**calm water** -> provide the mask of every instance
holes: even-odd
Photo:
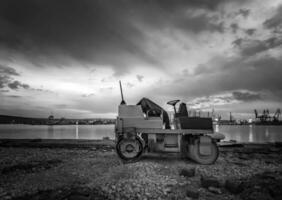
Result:
[[[70,125],[50,126],[38,125],[40,126],[32,125],[0,125],[0,138],[35,139],[35,138],[50,139],[101,139],[104,137],[108,137],[114,139],[114,125]],[[238,142],[282,142],[282,126],[215,126],[215,131],[225,134],[225,141],[234,140]]]
[[[225,135],[225,140],[227,141],[231,140],[235,140],[238,142],[255,142],[259,143],[264,142],[282,142],[282,126],[257,126],[253,125],[239,126],[220,126],[216,125],[215,127],[215,131],[222,133]]]
[[[0,125],[0,138],[21,139],[33,139],[37,138],[46,139],[101,139],[104,137],[108,137],[114,139],[114,125],[60,125],[56,126],[40,125]]]

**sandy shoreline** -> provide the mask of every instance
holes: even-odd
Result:
[[[19,140],[12,140],[0,139],[0,199],[123,199],[280,199],[282,195],[282,143],[266,144],[234,144],[220,147],[220,156],[215,164],[206,166],[197,164],[189,160],[183,160],[172,155],[163,155],[153,154],[145,155],[139,162],[125,165],[118,158],[115,153],[113,141],[109,140]]]

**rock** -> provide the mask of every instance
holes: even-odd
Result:
[[[279,148],[275,147],[271,147],[270,149],[269,147],[269,151],[274,152],[279,152],[280,151]]]
[[[183,186],[187,184],[186,182],[179,182],[178,184],[179,186]]]
[[[275,164],[276,161],[271,158],[265,158],[264,161],[266,164]]]
[[[273,200],[273,199],[270,194],[263,192],[254,192],[247,194],[243,193],[240,195],[243,200]]]
[[[222,194],[222,192],[220,188],[216,188],[211,186],[207,188],[209,189],[208,190],[213,193],[218,194]]]
[[[252,185],[256,184],[255,185],[252,190],[261,192],[262,191],[266,191],[263,193],[269,193],[275,199],[281,199],[282,195],[282,177],[278,173],[267,171],[264,172],[264,173],[254,176],[253,179],[250,184]]]
[[[220,182],[221,181],[216,178],[211,176],[201,176],[201,183],[202,187],[207,188],[211,186],[214,187],[219,188],[221,184]]]
[[[247,166],[249,166],[247,164],[241,161],[232,161],[234,162],[230,162],[230,163],[240,166],[244,166],[242,167]]]
[[[194,189],[195,188],[191,189],[193,188],[188,188],[186,191],[186,195],[187,197],[196,198],[196,199],[199,198],[199,194],[198,190]]]
[[[167,188],[169,187],[163,189],[163,193],[166,195],[169,193],[171,193],[171,188]]]
[[[273,179],[277,178],[277,173],[275,173],[271,171],[266,171],[262,173],[263,174],[258,175],[258,179],[259,178],[263,180],[269,179]]]
[[[10,196],[5,196],[4,195],[3,200],[9,200],[13,198]],[[2,197],[1,196],[1,198],[2,198]]]
[[[7,195],[7,193],[1,186],[0,188],[0,197],[3,197]]]
[[[72,195],[70,195],[68,199],[71,200],[90,200],[90,196],[87,196],[76,194]]]
[[[194,177],[195,175],[195,168],[191,168],[187,169],[182,169],[179,174],[180,176],[189,177]]]
[[[272,197],[274,197],[276,199],[281,199],[282,195],[282,178],[278,178],[280,179],[276,179],[275,182],[277,184],[273,184],[269,187],[269,191]]]
[[[166,183],[167,187],[172,187],[178,183],[177,180],[173,179],[169,179],[171,180],[167,180]]]
[[[225,184],[225,188],[230,192],[234,194],[237,194],[242,192],[244,188],[243,185],[242,181],[238,179],[230,179],[226,180]]]
[[[249,160],[251,158],[246,154],[241,154],[237,157],[243,160]]]
[[[149,192],[145,192],[145,197],[144,195],[143,199],[148,199],[149,198],[150,200],[151,194]]]

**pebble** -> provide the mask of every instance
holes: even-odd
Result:
[[[0,197],[4,196],[8,193],[6,192],[5,191],[1,186],[0,188]]]
[[[72,200],[90,200],[90,196],[86,197],[88,196],[78,195],[72,195],[67,199]]]
[[[216,177],[208,176],[201,176],[201,183],[202,187],[207,188],[211,186],[214,187],[220,187],[220,182]]]
[[[194,177],[195,175],[195,168],[192,168],[188,169],[182,169],[179,174],[180,176],[189,177]]]
[[[222,192],[220,188],[216,188],[211,186],[207,188],[209,189],[208,190],[213,193],[218,194],[222,194]]]
[[[10,196],[5,196],[4,195],[3,200],[9,200],[13,198]]]
[[[192,188],[188,188],[187,190],[186,188],[186,194],[187,196],[193,198],[197,198],[195,199],[199,198],[199,191],[195,190],[197,189]]]
[[[243,188],[243,185],[241,180],[237,179],[228,179],[227,181],[226,179],[225,187],[228,191],[234,194],[238,194],[238,193],[242,192]]]

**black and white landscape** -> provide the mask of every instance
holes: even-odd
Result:
[[[102,199],[139,200],[213,199],[226,200],[278,200],[282,199],[282,123],[281,116],[282,98],[282,0],[63,0],[0,0],[0,200],[98,200]],[[124,99],[120,99],[123,90]]]

